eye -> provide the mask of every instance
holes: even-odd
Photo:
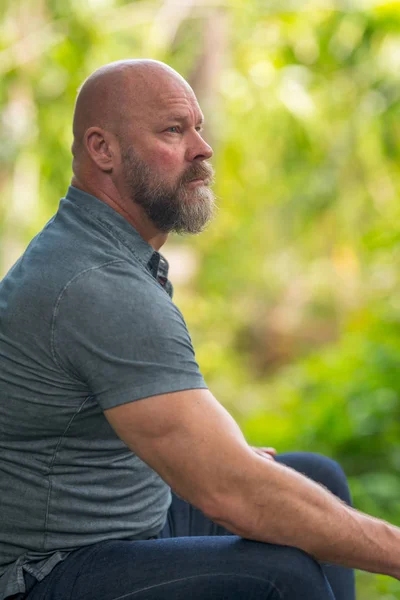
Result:
[[[170,126],[172,127],[168,127],[166,131],[170,133],[180,133],[180,131],[181,131],[179,126]]]

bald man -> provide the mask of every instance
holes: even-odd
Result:
[[[172,301],[173,287],[168,278],[168,263],[159,252],[170,232],[199,234],[213,216],[211,149],[202,136],[203,115],[188,82],[168,66],[152,60],[126,60],[104,66],[87,78],[78,95],[73,122],[73,182],[53,217],[0,284],[0,599],[57,600],[186,599],[352,600],[354,595],[353,567],[400,577],[400,529],[351,509],[345,477],[337,464],[321,456],[297,453],[275,456],[275,450],[250,448],[236,423],[212,395],[200,372],[183,316]]]

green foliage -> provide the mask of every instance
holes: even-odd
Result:
[[[400,252],[400,84],[400,9],[397,2],[352,2],[348,12],[343,3],[285,3],[238,0],[183,12],[164,2],[77,0],[7,0],[0,5],[0,109],[0,184],[3,202],[0,206],[1,266],[3,273],[54,211],[70,180],[71,118],[76,91],[86,76],[99,65],[125,57],[149,56],[167,61],[191,81],[203,105],[209,136],[214,145],[219,213],[207,232],[195,238],[171,237],[165,248],[166,257],[191,255],[195,266],[185,281],[176,284],[176,300],[186,317],[202,370],[210,387],[241,424],[250,443],[276,446],[279,451],[300,449],[323,453],[339,460],[348,475],[356,507],[400,525],[400,293],[398,264]],[[359,574],[359,596],[366,600],[392,600],[400,597],[399,583],[388,578]]]

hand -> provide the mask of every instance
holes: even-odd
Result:
[[[275,455],[277,454],[277,452],[275,448],[269,447],[260,447],[262,448],[255,447],[251,447],[253,451],[259,455],[260,456],[266,459],[273,460]]]

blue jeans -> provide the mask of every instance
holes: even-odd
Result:
[[[321,565],[304,552],[294,548],[247,540],[233,534],[211,521],[200,511],[174,495],[165,526],[156,539],[142,541],[110,540],[74,551],[39,583],[27,574],[27,585],[33,585],[26,600],[243,600],[355,600],[354,575],[351,570],[336,566]],[[321,483],[349,504],[350,498],[345,476],[337,463],[317,454],[289,453],[276,456],[277,461],[288,465]]]

